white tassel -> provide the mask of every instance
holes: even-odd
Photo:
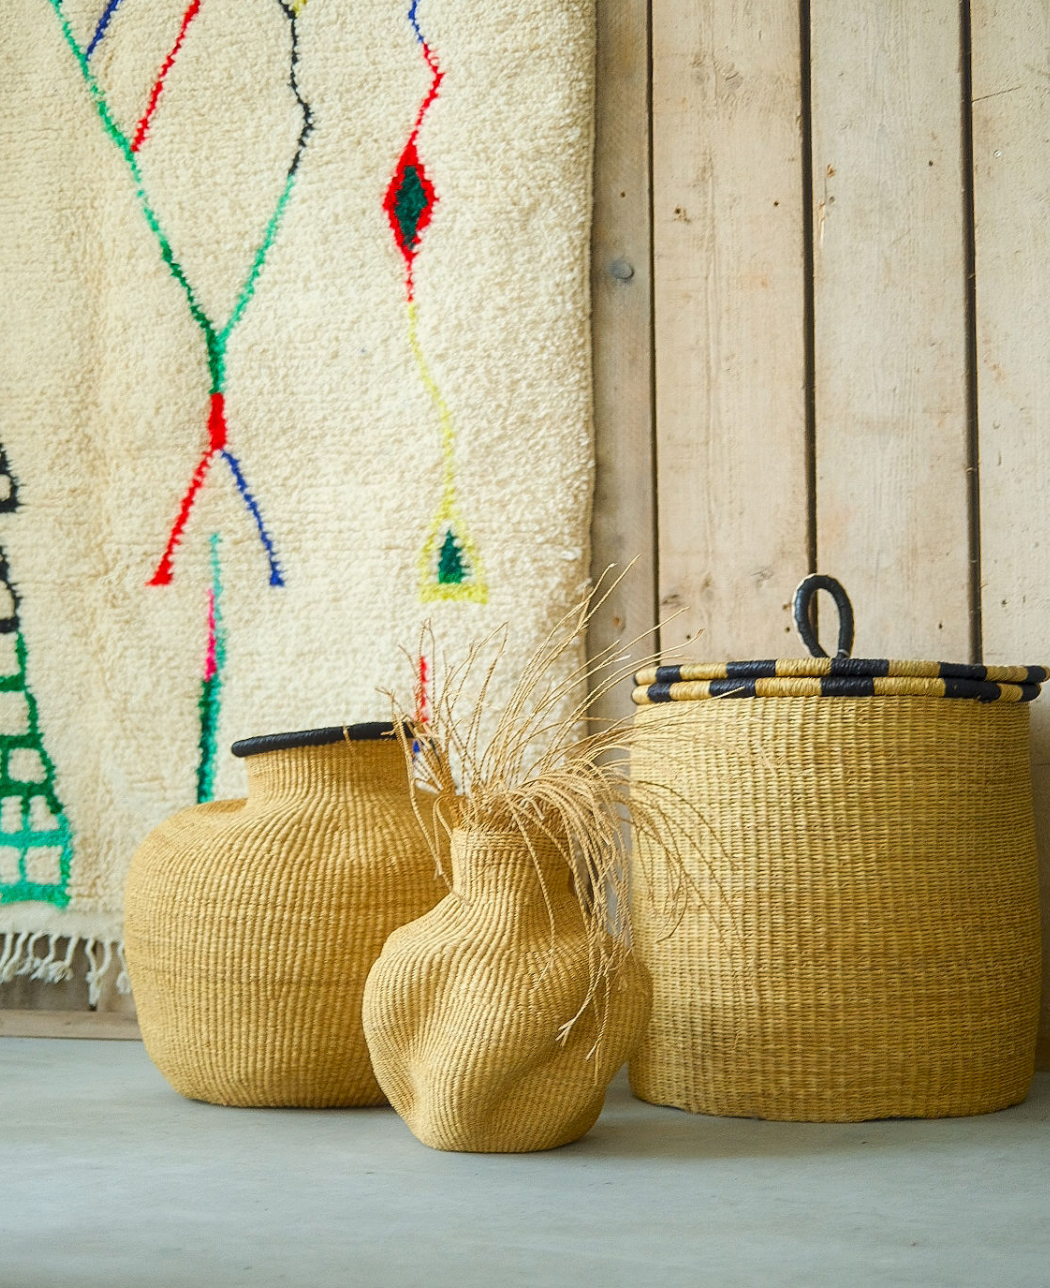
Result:
[[[74,972],[73,963],[73,958],[76,947],[79,942],[79,937],[69,936],[66,954],[64,959],[53,962],[49,970],[48,983],[59,983],[71,978]]]
[[[76,972],[74,961],[76,950],[81,944],[87,960],[86,978],[90,1006],[95,1006],[100,999],[102,984],[113,964],[115,954],[120,968],[115,983],[118,993],[129,994],[131,989],[122,942],[81,938],[60,933],[7,931],[0,935],[0,986],[22,976],[49,984],[57,984],[72,978]],[[46,936],[48,942],[47,955],[38,956],[35,945]],[[65,939],[65,955],[60,956],[60,944]]]
[[[5,952],[5,957],[0,972],[0,984],[9,982],[15,977],[21,960],[24,947],[29,936],[29,932],[22,932],[15,940],[13,947],[9,953]]]
[[[130,995],[132,990],[125,957],[123,940],[117,944],[117,953],[121,968],[116,981],[116,986],[117,992],[123,995]]]
[[[2,949],[0,949],[0,983],[4,978],[4,974],[8,962],[13,955],[15,941],[16,937],[13,932],[5,932],[3,936]]]
[[[102,942],[102,954],[101,961],[96,964],[94,956],[94,949],[96,942],[93,938],[84,947],[91,965],[86,977],[88,988],[88,997],[89,1005],[93,1007],[97,1005],[100,999],[101,991],[101,983],[110,968],[113,957],[113,943],[108,940]]]
[[[44,957],[31,957],[32,971],[28,977],[32,980],[42,980],[50,983],[50,968],[54,965],[57,936],[51,933],[48,937],[48,954]]]
[[[15,971],[15,975],[33,977],[37,959],[35,953],[35,946],[38,940],[43,937],[43,932],[38,932],[31,935],[22,960]]]
[[[96,942],[94,938],[83,940],[83,949],[88,961],[88,969],[86,975],[86,980],[89,992],[89,1005],[93,1006],[97,1004],[100,993],[98,981],[99,967],[95,960],[94,951]]]

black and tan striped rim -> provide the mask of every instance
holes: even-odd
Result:
[[[1043,666],[1003,667],[917,661],[895,661],[883,659],[807,658],[655,667],[637,673],[633,701],[639,705],[721,698],[776,697],[842,697],[913,696],[976,700],[982,702],[1028,702],[1037,697],[1050,672]]]
[[[778,697],[908,697],[963,699],[985,702],[1029,702],[1039,695],[1040,685],[1050,678],[1050,669],[1044,666],[1002,666],[932,661],[852,658],[854,623],[850,600],[838,580],[822,574],[811,574],[798,585],[793,602],[795,624],[812,657],[716,663],[688,663],[643,669],[636,674],[633,701],[638,705],[720,698]],[[839,614],[838,654],[833,657],[826,656],[817,638],[813,610],[814,595],[823,589],[831,594]]]

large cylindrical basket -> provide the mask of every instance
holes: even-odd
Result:
[[[638,748],[632,773],[663,786],[687,882],[660,842],[636,837],[632,926],[636,950],[653,975],[653,1019],[630,1069],[632,1089],[643,1100],[703,1113],[821,1121],[976,1114],[1023,1100],[1033,1073],[1040,990],[1039,904],[1029,762],[1027,705],[1048,675],[1043,667],[993,667],[851,659],[852,617],[847,614],[838,657],[657,668],[636,677],[637,720],[662,736]],[[810,601],[815,588],[832,589],[844,610],[849,606],[837,583],[817,577],[799,587],[795,619],[811,641]],[[668,920],[677,887],[678,925]]]

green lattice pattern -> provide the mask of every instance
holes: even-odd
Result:
[[[72,853],[72,832],[54,787],[54,767],[46,752],[39,727],[37,705],[26,681],[26,648],[20,630],[6,634],[9,641],[13,634],[15,667],[12,673],[0,675],[0,904],[37,899],[62,907],[69,903],[68,886]],[[15,624],[10,618],[2,625]]]

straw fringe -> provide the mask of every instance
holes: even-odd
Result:
[[[608,569],[590,594],[561,617],[529,660],[503,706],[488,744],[481,748],[486,703],[508,643],[506,624],[472,645],[463,663],[438,667],[428,714],[407,709],[390,692],[395,727],[408,763],[413,803],[439,869],[444,871],[453,831],[514,833],[551,844],[572,874],[588,943],[589,985],[579,1012],[559,1026],[559,1039],[564,1042],[582,1013],[609,995],[628,955],[629,820],[638,834],[668,836],[667,822],[673,813],[680,827],[686,814],[660,781],[631,778],[631,749],[645,740],[653,756],[676,750],[660,731],[630,720],[599,721],[591,714],[598,699],[631,676],[637,663],[628,660],[636,639],[608,648],[555,680],[559,662],[574,651],[597,612],[631,569],[614,576]],[[710,897],[687,873],[673,841],[665,852],[675,877],[659,911],[672,929],[684,901]],[[441,657],[433,629],[425,624],[416,656]],[[680,835],[682,845],[707,826],[696,812]],[[543,899],[554,931],[546,874],[537,864]],[[577,698],[563,719],[556,714],[574,693]],[[464,718],[460,710],[472,691],[470,714]]]

